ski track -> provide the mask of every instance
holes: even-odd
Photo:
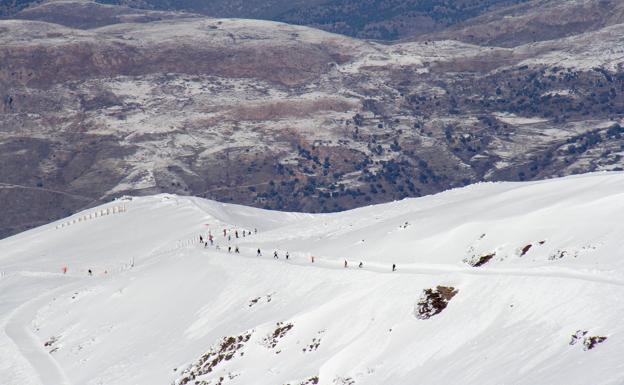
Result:
[[[349,266],[347,270],[357,269],[379,273],[410,274],[420,275],[439,274],[461,274],[485,276],[503,276],[536,277],[567,279],[572,279],[618,286],[624,286],[624,280],[604,277],[601,277],[595,274],[590,274],[574,271],[567,271],[560,269],[537,270],[517,269],[475,268],[471,268],[449,265],[421,265],[417,266],[411,265],[399,268],[393,272],[390,265],[384,264],[377,262],[366,262],[363,268],[357,268],[358,260],[354,265]],[[345,269],[342,261],[332,261],[322,258],[315,257],[315,263],[301,261],[299,257],[294,255],[286,262],[290,264],[304,266],[310,266],[318,268],[337,269]],[[193,199],[186,201],[191,203],[193,207],[205,214],[210,215],[207,211],[198,205]],[[264,256],[257,257],[252,255],[255,254],[255,249],[251,249],[251,254],[240,254],[238,255],[247,258],[259,258],[264,259]],[[225,250],[216,250],[211,246],[214,251],[222,254],[226,254]],[[241,247],[239,249],[242,251],[247,248]],[[355,263],[352,260],[347,262]]]
[[[393,272],[390,265],[374,262],[366,262],[362,268],[357,267],[358,262],[350,261],[348,267],[344,268],[344,261],[331,261],[323,258],[315,257],[315,263],[308,261],[304,263],[299,256],[292,256],[286,261],[283,256],[276,261],[272,256],[253,256],[247,253],[241,253],[245,250],[239,247],[240,252],[239,257],[260,259],[266,261],[272,259],[276,262],[285,262],[289,264],[294,265],[337,270],[360,270],[385,274],[408,274],[417,275],[462,274],[484,276],[507,276],[530,277],[537,277],[580,280],[585,281],[620,286],[624,286],[624,280],[602,277],[595,274],[589,274],[572,271],[559,270],[537,270],[533,271],[524,269],[468,268],[450,265],[449,266],[439,265],[423,265],[419,266],[409,265],[405,267],[397,266],[397,270]],[[236,252],[229,253],[224,250],[205,249],[221,254],[236,256]]]
[[[76,284],[75,282],[63,285],[33,299],[23,304],[14,311],[9,318],[5,326],[5,333],[14,343],[23,357],[28,361],[37,375],[42,385],[72,385],[60,366],[57,362],[44,348],[42,343],[32,331],[28,327],[29,323],[34,319],[37,312],[48,300],[60,292],[65,291]]]

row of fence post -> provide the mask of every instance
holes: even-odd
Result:
[[[59,224],[57,224],[56,229],[67,227],[78,223],[87,221],[105,216],[123,213],[127,211],[126,205],[116,205],[118,206],[108,207],[104,209],[99,209],[93,212],[86,214],[81,215],[77,217],[70,219]]]

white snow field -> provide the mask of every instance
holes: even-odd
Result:
[[[120,200],[0,241],[0,385],[175,384],[380,384],[579,385],[624,385],[624,173],[599,173],[538,182],[478,184],[426,197],[373,206],[340,213],[318,215],[274,212],[188,197],[165,195]],[[201,246],[197,239],[211,231],[218,246]],[[123,205],[126,211],[95,217],[93,213]],[[240,254],[228,253],[224,227],[232,237],[231,246],[240,248]]]

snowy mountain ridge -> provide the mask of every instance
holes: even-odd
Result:
[[[624,242],[624,172],[605,172],[534,182],[477,184],[433,195],[330,214],[310,214],[277,212],[167,194],[136,198],[126,197],[0,241],[0,376],[3,384],[313,384],[621,384],[624,380],[623,356]],[[214,245],[199,244],[199,235],[206,242],[212,234]]]

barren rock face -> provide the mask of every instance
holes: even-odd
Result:
[[[217,19],[181,14],[146,11],[143,21],[127,23],[119,16],[101,28],[77,29],[40,21],[0,20],[0,187],[2,216],[0,234],[6,235],[64,216],[70,212],[127,193],[137,194],[161,192],[185,193],[268,208],[327,212],[433,192],[478,181],[536,179],[587,171],[621,169],[624,140],[624,86],[622,28],[620,24],[575,37],[510,48],[486,48],[450,41],[386,44],[357,40],[304,27],[261,21]],[[139,15],[143,11],[111,8],[110,15]]]
[[[430,288],[423,290],[421,297],[415,307],[414,314],[417,319],[426,320],[442,312],[447,307],[449,302],[458,292],[454,287],[441,286],[437,286],[435,290]]]

